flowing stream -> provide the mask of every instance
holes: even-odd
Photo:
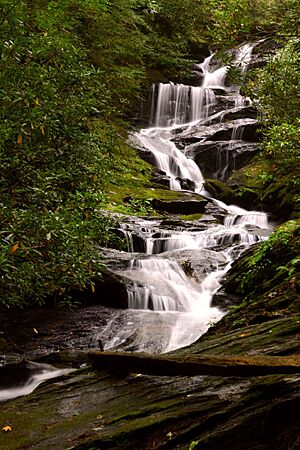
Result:
[[[236,258],[248,247],[267,238],[272,229],[264,212],[247,211],[234,205],[227,205],[210,197],[203,188],[204,177],[199,167],[208,151],[215,154],[213,174],[216,178],[225,179],[235,167],[241,153],[255,151],[255,143],[249,140],[251,128],[256,125],[256,120],[248,115],[251,101],[242,97],[237,87],[224,85],[228,67],[217,67],[212,55],[196,66],[202,77],[202,85],[197,87],[170,83],[155,85],[152,89],[150,127],[139,131],[132,136],[132,142],[165,175],[171,190],[180,191],[188,184],[195,196],[204,196],[208,202],[203,215],[192,221],[185,221],[173,216],[158,218],[124,218],[121,224],[122,235],[127,239],[128,252],[114,252],[114,260],[124,260],[127,266],[113,270],[123,277],[127,288],[128,308],[123,310],[112,310],[105,326],[91,330],[91,341],[95,347],[100,340],[105,350],[112,349],[158,353],[167,352],[190,344],[199,338],[209,327],[226,313],[226,308],[212,307],[212,298],[220,286],[220,281]],[[70,369],[59,369],[45,364],[31,363],[29,368],[27,381],[0,390],[0,401],[28,394],[43,381],[65,373]],[[244,73],[250,60],[253,45],[247,44],[240,47],[236,53],[236,63]]]
[[[95,337],[105,340],[105,349],[116,348],[157,353],[167,352],[192,343],[207,330],[211,323],[217,322],[226,312],[212,305],[212,298],[220,286],[220,281],[235,259],[250,245],[266,239],[271,230],[267,217],[263,212],[250,211],[209,198],[209,204],[205,214],[197,222],[176,223],[161,219],[135,219],[122,222],[122,229],[128,243],[128,251],[132,252],[127,268],[118,272],[126,281],[128,296],[128,310],[120,312],[103,331]],[[184,142],[197,138],[197,145],[205,144],[217,130],[225,124],[229,112],[235,114],[245,110],[250,101],[242,98],[235,86],[224,87],[228,68],[213,65],[213,55],[197,66],[202,73],[202,86],[194,87],[171,83],[161,84],[152,88],[150,127],[139,131],[131,138],[134,145],[149,155],[152,163],[168,177],[170,190],[182,191],[182,180],[188,180],[196,193],[208,196],[203,187],[204,177],[194,159],[186,156],[191,145]],[[227,158],[219,160],[218,174],[228,171],[229,152],[232,148],[232,142],[239,142],[240,146],[249,148],[249,142],[243,139],[244,128],[257,122],[241,114],[241,119],[233,119],[230,136],[226,138]],[[236,51],[236,64],[244,70],[251,57],[252,45],[247,44]],[[197,268],[192,277],[188,277],[183,269],[191,260]],[[225,92],[227,108],[220,108],[218,94],[221,90],[222,100]],[[215,220],[218,215],[222,216],[221,220]]]

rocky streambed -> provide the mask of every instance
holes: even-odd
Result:
[[[212,448],[221,449],[282,449],[299,447],[300,375],[272,375],[255,377],[175,376],[154,376],[103,370],[93,370],[87,353],[99,348],[99,335],[106,347],[105,335],[112,341],[136,313],[131,310],[109,309],[100,305],[92,305],[69,311],[53,308],[28,311],[16,315],[14,311],[1,313],[3,367],[0,374],[2,388],[9,389],[24,385],[24,375],[30,380],[51,371],[56,378],[46,380],[28,395],[1,402],[0,418],[1,428],[10,427],[8,431],[2,431],[0,435],[1,448],[10,449],[44,448],[111,449],[167,449]],[[262,277],[260,285],[248,289],[248,295],[238,295],[237,285],[247,269],[251,255],[259,247],[254,246],[235,263],[223,282],[223,288],[212,298],[216,304],[225,308],[224,297],[232,307],[226,306],[228,313],[196,342],[187,347],[170,352],[184,360],[185,355],[259,356],[287,356],[300,354],[300,325],[299,296],[296,279],[278,278],[277,274],[261,271]],[[202,263],[196,250],[180,250],[173,252],[177,259],[190,261],[189,269],[201,279],[206,276],[204,268],[216,263],[213,250],[202,250]],[[120,349],[133,350],[142,335],[131,330],[121,341]],[[296,225],[284,258],[293,257],[299,230]],[[278,266],[285,261],[280,255],[282,250],[279,246],[274,253]],[[156,333],[156,341],[162,338],[151,324],[148,337]],[[113,267],[113,251],[106,253]],[[171,223],[165,218],[164,223],[168,229]],[[130,257],[123,252],[124,261]],[[200,228],[201,221],[192,228]],[[124,263],[119,261],[118,270]],[[36,364],[27,364],[34,359]]]
[[[237,449],[248,448],[298,448],[299,436],[300,376],[282,375],[242,378],[222,378],[207,376],[181,377],[165,377],[131,374],[119,376],[105,371],[93,371],[89,365],[86,354],[77,351],[57,354],[46,357],[46,362],[79,367],[75,372],[45,383],[28,396],[1,403],[0,424],[11,427],[12,432],[1,432],[1,446],[6,449],[27,448],[135,449],[172,448],[188,449],[193,444],[197,448]],[[299,335],[300,315],[277,318],[264,323],[236,329],[229,332],[208,335],[187,349],[177,350],[176,354],[252,355],[256,354],[281,355],[299,353]]]

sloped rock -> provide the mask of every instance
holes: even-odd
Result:
[[[204,186],[207,191],[211,193],[213,197],[222,201],[228,204],[234,204],[243,208],[252,209],[261,209],[259,202],[260,196],[258,192],[254,189],[248,188],[241,186],[231,186],[219,180],[211,179],[206,179]]]
[[[188,127],[179,129],[173,131],[174,136],[173,140],[181,149],[187,145],[197,142],[206,141],[218,141],[242,139],[251,142],[257,142],[259,135],[257,132],[259,125],[255,119],[247,118],[245,119],[238,119],[223,123],[216,123],[212,125],[204,125],[201,123]]]
[[[190,200],[166,201],[158,199],[154,199],[152,203],[154,209],[159,210],[157,211],[162,211],[175,214],[184,214],[203,213],[208,202],[207,200]]]
[[[232,172],[232,171],[240,168],[249,163],[258,152],[258,148],[256,144],[251,142],[247,142],[239,140],[233,141],[206,141],[192,144],[186,147],[185,151],[187,156],[192,158],[196,163],[205,177],[224,180],[228,178]]]
[[[103,370],[96,373],[89,369],[82,369],[41,386],[29,396],[2,403],[0,415],[1,422],[12,426],[14,435],[2,433],[1,444],[7,450],[50,448],[69,448],[85,450],[93,448],[133,450],[157,448],[188,448],[192,440],[195,448],[223,450],[230,447],[239,450],[247,448],[297,448],[299,433],[300,382],[298,376],[288,375],[277,375],[244,379],[233,377],[225,379],[210,376],[178,377],[138,376],[130,375],[121,377]],[[300,352],[299,340],[295,339],[299,325],[299,316],[281,318],[258,325],[236,330],[226,334],[208,335],[199,342],[174,354],[184,358],[184,354],[201,356],[218,355],[292,355]]]

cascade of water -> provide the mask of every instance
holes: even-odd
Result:
[[[202,70],[203,74],[203,79],[202,88],[219,88],[223,89],[226,76],[229,68],[226,66],[220,67],[215,70],[211,67],[211,62],[213,54],[205,59],[202,63],[198,64],[198,67]]]
[[[241,45],[237,50],[235,57],[235,65],[241,68],[241,69],[243,73],[247,70],[247,66],[251,61],[252,51],[255,45],[254,43],[248,43]]]
[[[133,232],[138,234],[139,238],[144,240],[145,254],[158,256],[131,259],[128,269],[122,272],[127,285],[129,309],[137,311],[143,310],[149,314],[156,314],[153,320],[161,322],[167,331],[168,341],[166,346],[160,345],[159,351],[168,351],[189,344],[199,337],[208,327],[210,321],[219,320],[223,314],[220,310],[211,306],[212,297],[218,288],[220,279],[229,268],[233,259],[239,256],[244,249],[256,242],[264,240],[270,231],[266,214],[254,211],[248,211],[232,205],[228,206],[221,202],[212,199],[222,210],[228,211],[223,223],[213,223],[209,226],[193,231],[160,229],[160,224],[156,222],[146,224],[141,221]],[[185,123],[187,129],[197,125],[191,121],[208,118],[200,124],[200,128],[210,125],[210,118],[214,134],[213,124],[222,121],[223,112],[218,112],[209,118],[211,104],[216,101],[212,89],[223,88],[228,68],[222,67],[215,70],[211,65],[212,55],[199,65],[204,74],[202,88],[195,88],[183,85],[161,84],[152,90],[152,103],[151,120],[155,127],[143,130],[135,134],[135,139],[141,149],[145,149],[152,154],[156,166],[167,174],[171,180],[171,189],[181,189],[179,179],[187,178],[195,183],[197,191],[201,190],[203,177],[197,165],[180,151],[172,141],[176,127]],[[175,253],[186,251],[210,252],[223,255],[223,263],[217,262],[213,270],[208,271],[201,283],[192,282],[185,274],[182,268],[174,258]],[[237,56],[237,64],[244,68],[251,57],[252,45],[240,47]],[[232,132],[231,141],[242,140],[243,127],[237,120]],[[243,107],[246,101],[238,94],[232,103]],[[227,151],[224,171],[229,165],[229,157]],[[139,344],[140,349],[147,350],[147,343]],[[133,335],[131,327],[133,322],[129,322],[130,341]],[[143,324],[143,336],[148,335]],[[209,140],[209,134],[205,135],[202,139]]]
[[[164,83],[160,83],[158,86],[157,99],[155,103],[156,92],[156,88],[154,84],[151,93],[152,98],[151,103],[150,123],[157,127],[167,127],[174,126],[189,122],[193,122],[205,117],[209,114],[209,109],[216,99],[213,91],[207,88],[186,86],[182,84]]]
[[[151,258],[140,260],[132,260],[129,269],[122,274],[129,276],[133,279],[137,278],[133,285],[128,287],[128,304],[129,308],[138,309],[150,309],[156,311],[192,311],[199,308],[199,301],[200,293],[197,285],[193,284],[187,277],[182,269],[176,261],[168,259],[158,258]]]
[[[32,370],[32,374],[29,377],[24,384],[9,388],[4,389],[0,389],[0,401],[4,401],[13,399],[22,396],[27,395],[34,391],[40,384],[47,380],[58,377],[62,375],[70,373],[77,369],[59,369],[55,367],[48,364],[32,362],[30,362],[26,365]]]
[[[177,315],[172,319],[173,323],[168,345],[165,351],[169,351],[176,348],[181,345],[190,343],[206,330],[210,320],[218,320],[222,317],[223,313],[219,310],[210,306],[212,295],[220,286],[218,281],[225,269],[211,273],[200,285],[191,282],[176,261],[168,259],[151,258],[144,260],[133,260],[131,264],[132,270],[136,270],[140,281],[134,283],[128,291],[129,307],[136,309],[149,309],[162,312],[167,311],[177,312]],[[143,280],[145,284],[141,289],[139,285]],[[190,325],[188,331],[186,326],[187,322]]]
[[[172,135],[165,130],[160,131],[154,127],[150,129],[145,129],[140,132],[135,134],[136,141],[138,141],[143,148],[150,150],[155,160],[155,165],[169,176],[171,180],[171,189],[176,190],[181,190],[180,182],[175,178],[179,177],[185,179],[193,180],[196,186],[195,191],[201,190],[204,179],[200,170],[196,163],[191,159],[187,158],[176,146],[170,139]]]

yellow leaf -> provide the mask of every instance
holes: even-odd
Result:
[[[19,134],[17,139],[17,143],[20,144],[22,144],[23,143],[22,134]]]
[[[8,255],[11,255],[15,253],[19,247],[19,243],[18,242],[16,243],[10,248],[8,253],[10,254]]]
[[[35,104],[38,105],[40,104],[40,101],[38,97],[35,99]]]
[[[36,328],[33,328],[33,330],[37,335],[38,333],[38,332]]]
[[[7,432],[11,432],[12,430],[12,428],[8,425],[4,426],[2,429],[2,431]]]
[[[95,293],[95,288],[93,283],[91,282],[90,284],[92,292]]]
[[[42,135],[45,135],[45,131],[43,127],[40,127],[40,128]]]

